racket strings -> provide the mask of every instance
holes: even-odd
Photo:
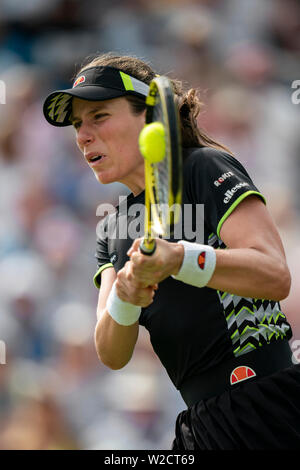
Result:
[[[166,153],[165,157],[160,163],[153,164],[154,174],[154,187],[155,209],[154,207],[152,216],[154,227],[159,228],[159,233],[165,233],[169,223],[169,196],[170,186],[169,175],[170,171],[169,164],[170,143],[168,134],[165,135]],[[165,121],[161,104],[158,96],[153,111],[153,121],[157,121],[162,122],[165,128],[167,127],[167,123]]]

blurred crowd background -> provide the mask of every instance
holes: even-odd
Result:
[[[290,296],[280,304],[295,331],[292,341],[300,340],[299,292],[300,272],[299,226],[300,222],[300,146],[299,105],[292,102],[292,82],[300,79],[300,3],[295,0],[47,0],[0,0],[0,78],[6,85],[6,104],[0,103],[0,338],[6,364],[0,364],[0,449],[169,449],[173,438],[176,415],[186,407],[151,349],[147,332],[142,329],[133,359],[125,369],[112,372],[97,360],[93,340],[98,292],[92,281],[96,266],[96,208],[103,202],[117,203],[119,194],[127,194],[127,189],[121,185],[100,186],[76,149],[73,130],[53,128],[43,119],[42,108],[44,97],[53,90],[68,87],[86,56],[109,51],[135,55],[150,62],[157,71],[179,79],[199,89],[205,107],[198,121],[213,137],[232,149],[267,199],[269,208],[281,234],[293,280]]]

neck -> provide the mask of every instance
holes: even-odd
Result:
[[[119,182],[127,186],[134,196],[136,196],[142,192],[145,188],[145,181],[144,168],[144,164],[141,169],[140,167],[139,170],[133,174],[123,179],[125,180],[120,180]]]

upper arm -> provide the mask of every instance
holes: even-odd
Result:
[[[280,237],[275,225],[269,212],[262,200],[255,195],[248,195],[240,204],[236,206],[234,210],[224,222],[220,231],[220,236],[222,240],[228,248],[254,248],[277,259],[285,260],[285,255],[283,245]]]

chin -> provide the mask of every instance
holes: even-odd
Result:
[[[110,177],[108,176],[110,175],[99,174],[96,172],[94,172],[94,174],[97,180],[100,184],[108,184],[112,183],[116,181],[114,178]]]

